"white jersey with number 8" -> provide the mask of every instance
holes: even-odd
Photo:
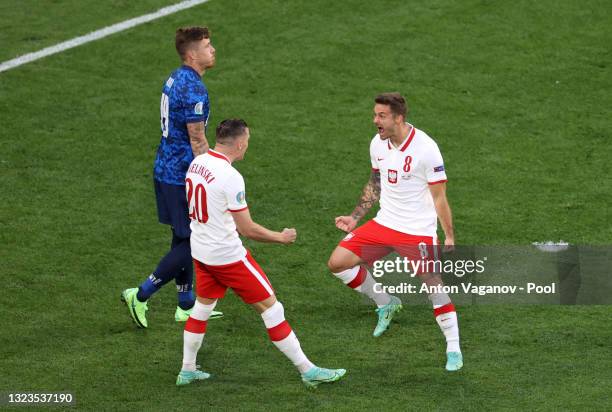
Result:
[[[446,182],[447,178],[441,153],[435,141],[422,131],[411,126],[408,135],[399,147],[395,147],[389,139],[382,140],[378,134],[371,140],[370,151],[372,169],[380,171],[381,183],[380,209],[374,220],[378,223],[389,228],[411,235],[436,236],[437,222],[437,216],[432,197],[428,187],[430,185]]]

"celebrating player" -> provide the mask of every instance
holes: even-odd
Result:
[[[170,251],[163,257],[154,271],[138,288],[125,289],[122,293],[122,299],[126,304],[135,323],[142,328],[148,328],[146,316],[147,300],[165,284],[174,278],[178,293],[178,305],[175,312],[175,321],[186,321],[195,302],[192,290],[193,272],[189,239],[190,235],[189,220],[185,195],[185,177],[187,169],[194,157],[206,152],[208,148],[205,130],[209,115],[209,104],[208,91],[201,78],[207,70],[215,65],[215,49],[211,43],[209,30],[204,26],[177,29],[175,40],[176,49],[183,62],[181,67],[172,72],[162,88],[160,109],[161,119],[161,139],[158,149],[154,167],[154,181],[159,221],[171,226],[172,236]],[[222,316],[221,312],[215,312],[214,317]]]
[[[249,304],[260,314],[270,337],[275,346],[289,358],[301,374],[303,382],[311,388],[323,383],[339,380],[347,372],[343,369],[326,369],[315,366],[305,355],[296,336],[285,319],[283,305],[277,300],[267,276],[243,245],[236,230],[245,237],[256,241],[289,244],[296,240],[296,230],[286,228],[281,232],[271,231],[252,221],[246,201],[244,181],[240,173],[232,166],[232,162],[243,159],[249,143],[250,132],[245,122],[239,119],[232,119],[221,122],[216,131],[216,148],[195,158],[187,171],[186,186],[191,226],[191,249],[196,269],[197,299],[184,331],[183,366],[176,380],[176,385],[185,385],[197,380],[207,379],[211,375],[196,369],[196,357],[206,331],[207,322],[218,300],[224,296],[228,287]]]
[[[372,171],[370,179],[364,188],[359,203],[350,216],[340,216],[335,219],[336,226],[349,234],[342,240],[333,252],[328,263],[329,269],[348,286],[372,299],[378,307],[378,322],[373,334],[377,338],[388,328],[392,318],[402,308],[400,298],[374,291],[374,281],[366,266],[394,251],[410,259],[429,261],[435,258],[437,252],[436,243],[437,219],[439,219],[445,234],[445,246],[447,250],[454,248],[454,237],[451,212],[446,196],[446,177],[442,156],[436,143],[425,133],[406,122],[407,106],[404,98],[398,93],[384,93],[375,98],[373,122],[379,130],[370,143]],[[459,332],[457,318],[454,306],[447,293],[431,293],[429,298],[433,305],[435,318],[447,340],[447,358],[446,369],[452,371],[460,369],[463,363],[459,342]],[[429,291],[442,283],[440,276],[434,273],[419,273],[421,280],[427,284]],[[380,209],[375,218],[354,230],[358,222],[379,199]]]

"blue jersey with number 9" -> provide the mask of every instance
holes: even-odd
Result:
[[[193,158],[193,154],[190,143],[187,128],[187,123],[200,122],[207,124],[209,113],[209,103],[208,92],[200,76],[192,67],[182,66],[171,74],[163,86],[160,106],[161,124],[161,139],[154,165],[154,178],[163,183],[175,185],[185,185],[185,178],[187,170]]]

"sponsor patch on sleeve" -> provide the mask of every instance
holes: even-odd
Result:
[[[444,165],[439,165],[441,166],[437,166],[433,168],[433,171],[436,172],[443,172],[445,170]]]
[[[195,105],[194,109],[194,113],[197,115],[203,115],[203,102],[199,102]]]
[[[240,204],[244,204],[245,202],[245,193],[243,190],[236,195],[236,201]]]

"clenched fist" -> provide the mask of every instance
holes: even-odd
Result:
[[[343,231],[348,233],[352,231],[356,226],[357,224],[357,220],[356,220],[351,216],[340,216],[335,218],[335,224],[337,228]]]
[[[281,237],[282,237],[281,243],[286,244],[290,244],[296,241],[297,233],[294,228],[284,228],[281,233]]]

